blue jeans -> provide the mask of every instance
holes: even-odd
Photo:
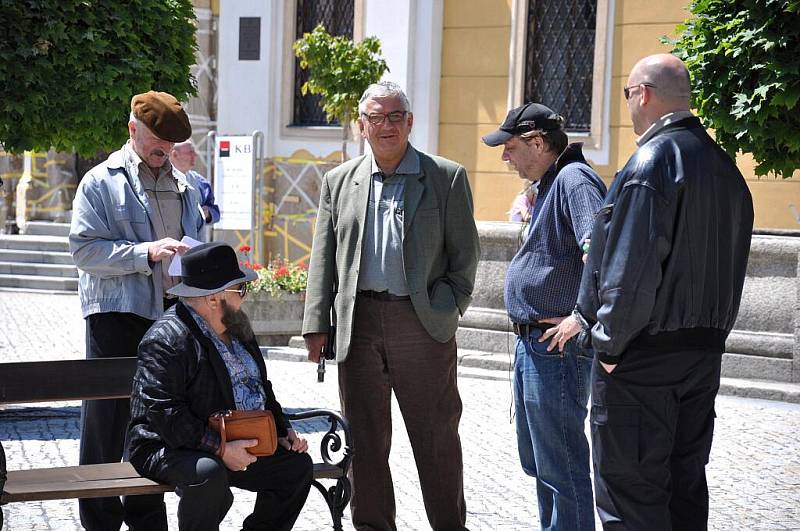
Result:
[[[594,530],[594,507],[589,464],[589,446],[584,430],[590,386],[591,354],[577,345],[574,339],[567,343],[562,353],[546,350],[549,341],[538,343],[543,332],[536,330],[527,338],[517,338],[514,371],[514,386],[518,448],[522,467],[525,473],[536,478],[540,522],[542,530]]]

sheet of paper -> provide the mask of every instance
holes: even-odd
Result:
[[[168,269],[168,274],[171,276],[180,277],[182,272],[181,263],[181,254],[175,254],[172,258],[171,262]],[[190,248],[202,244],[203,242],[197,240],[187,236],[184,236],[181,241],[183,243],[189,246]]]

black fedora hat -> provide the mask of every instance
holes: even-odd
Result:
[[[181,274],[182,282],[167,291],[170,294],[181,297],[198,297],[218,293],[236,284],[254,280],[258,277],[254,270],[241,268],[234,250],[230,245],[220,242],[211,242],[202,244],[192,248],[181,257]]]

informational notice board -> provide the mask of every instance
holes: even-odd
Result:
[[[253,184],[253,136],[216,136],[214,195],[221,212],[220,220],[215,226],[215,230],[251,230],[252,226]]]

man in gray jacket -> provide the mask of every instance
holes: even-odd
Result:
[[[705,470],[711,447],[714,422],[714,402],[720,383],[721,356],[739,309],[753,225],[753,206],[750,192],[734,162],[713,140],[689,109],[690,88],[687,67],[673,55],[663,54],[643,58],[631,71],[624,92],[639,147],[620,172],[596,218],[576,309],[597,356],[593,369],[591,423],[597,508],[605,529],[696,530],[707,529],[708,497]]]
[[[185,140],[192,134],[188,117],[174,97],[166,93],[150,92],[133,96],[129,123],[130,141],[84,176],[76,192],[69,241],[74,262],[79,269],[79,295],[86,324],[86,358],[136,356],[138,344],[150,326],[177,298],[167,298],[166,291],[181,280],[168,274],[171,257],[188,249],[180,240],[184,235],[197,239],[202,222],[198,208],[199,194],[169,162],[169,154],[174,143]],[[121,459],[129,416],[129,400],[84,401],[81,415],[80,464],[117,462]],[[127,497],[122,504],[117,497],[79,500],[81,522],[86,530],[117,530],[125,520],[131,530],[167,530],[166,516],[161,495]]]
[[[333,308],[342,409],[352,425],[354,442],[352,516],[356,530],[396,530],[394,494],[388,462],[391,443],[391,394],[396,394],[415,455],[428,520],[434,530],[464,530],[466,515],[464,498],[461,448],[458,429],[462,406],[456,383],[456,328],[471,299],[479,254],[479,244],[470,189],[465,169],[454,162],[417,151],[407,141],[414,120],[406,96],[396,84],[385,82],[369,86],[361,98],[359,126],[373,153],[348,161],[325,175],[321,188],[321,196],[311,258],[303,329],[310,360],[317,361],[328,334]]]

